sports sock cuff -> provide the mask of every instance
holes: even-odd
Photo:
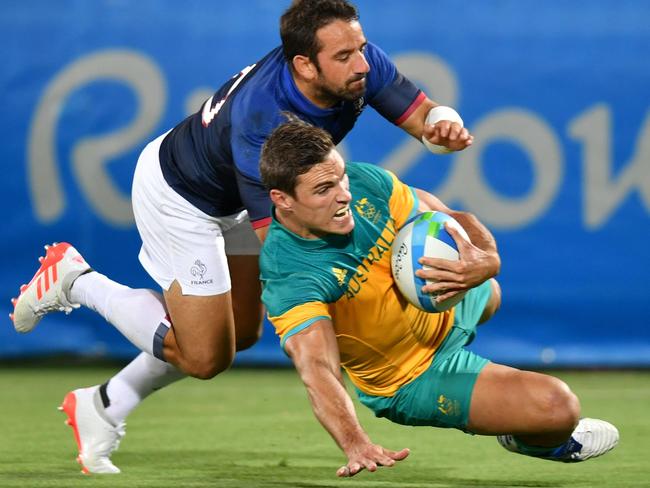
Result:
[[[95,406],[95,409],[98,415],[108,423],[114,427],[117,425],[107,414],[103,405],[103,400],[102,395],[100,391],[101,387],[96,390],[93,396],[93,402]]]
[[[107,392],[108,382],[107,382],[99,386],[99,392],[103,407],[107,409],[110,405],[110,399]]]
[[[160,360],[165,361],[164,352],[164,339],[169,330],[169,326],[165,322],[161,322],[157,328],[154,335],[153,340],[153,346],[152,351],[154,356]]]

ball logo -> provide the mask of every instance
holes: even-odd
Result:
[[[404,263],[408,258],[409,250],[405,243],[401,243],[397,251],[393,256],[393,274],[395,279],[400,279],[400,274],[404,267]]]
[[[450,216],[442,212],[428,211],[415,216],[405,223],[398,232],[392,245],[391,266],[394,280],[399,290],[406,300],[421,310],[434,313],[443,312],[455,306],[463,297],[466,292],[460,292],[451,297],[439,302],[435,295],[423,292],[422,289],[426,284],[435,282],[432,276],[426,279],[420,278],[415,274],[418,269],[427,269],[427,266],[420,266],[418,259],[423,256],[455,261],[459,260],[459,255],[456,243],[445,227],[445,224],[453,225],[465,239],[465,233],[461,226]]]

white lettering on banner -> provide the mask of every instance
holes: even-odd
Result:
[[[72,153],[73,173],[85,196],[99,216],[115,226],[132,226],[133,220],[130,197],[121,193],[112,182],[105,168],[111,159],[141,143],[159,121],[166,102],[166,89],[164,80],[157,66],[148,58],[132,51],[110,50],[89,55],[76,61],[62,70],[46,88],[39,102],[31,125],[28,146],[28,169],[31,195],[37,219],[44,223],[55,221],[62,215],[66,205],[66,199],[56,158],[56,142],[59,116],[68,97],[76,90],[97,80],[108,79],[124,83],[134,91],[140,104],[135,119],[127,126],[108,134],[83,138],[74,147]]]
[[[570,135],[583,144],[584,191],[585,223],[586,227],[592,229],[601,228],[616,209],[636,187],[644,202],[646,210],[650,213],[650,111],[646,116],[645,122],[638,136],[634,153],[625,169],[621,170],[617,179],[612,175],[613,156],[611,136],[612,132],[611,113],[607,106],[599,104],[583,113],[572,121],[569,126]]]
[[[457,154],[449,181],[439,195],[443,201],[461,200],[467,209],[479,215],[485,223],[497,228],[514,228],[523,227],[543,215],[554,199],[561,184],[563,172],[561,145],[550,126],[534,113],[520,109],[512,108],[490,114],[473,125],[472,130],[475,140],[471,151],[464,151]],[[505,197],[493,190],[482,176],[481,165],[482,157],[487,147],[495,141],[506,141],[521,148],[528,156],[533,169],[533,186],[527,194],[520,198]]]
[[[560,142],[550,125],[535,113],[517,107],[489,114],[470,128],[475,137],[473,148],[447,157],[455,157],[449,177],[431,191],[450,203],[460,203],[480,216],[482,220],[496,228],[508,229],[525,227],[541,217],[553,201],[562,183],[564,156]],[[585,144],[583,217],[587,228],[602,227],[618,205],[637,187],[644,201],[647,210],[650,214],[650,113],[637,139],[637,148],[631,161],[615,183],[611,181],[612,157],[610,143],[612,132],[609,111],[603,104],[568,123],[571,135]],[[500,195],[489,186],[480,169],[480,158],[490,143],[494,141],[512,143],[528,154],[534,171],[534,180],[529,192],[519,199]],[[394,56],[395,63],[402,73],[422,86],[432,99],[441,104],[458,107],[456,78],[451,68],[438,57],[425,53]],[[431,157],[425,147],[409,136],[380,163],[400,176],[424,158]]]

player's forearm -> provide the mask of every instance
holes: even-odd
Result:
[[[497,248],[496,240],[490,231],[479,221],[477,217],[470,213],[457,211],[450,211],[449,215],[456,219],[467,233],[472,243],[477,247],[487,253],[491,261],[491,265],[494,269],[494,277],[500,270],[500,257]]]
[[[301,377],[307,389],[309,397],[315,416],[332,437],[340,448],[347,454],[362,444],[370,443],[370,439],[359,423],[356,414],[353,404],[343,384],[342,379],[333,373],[329,367],[321,364],[313,364],[304,368],[300,371]]]

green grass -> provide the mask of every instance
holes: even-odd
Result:
[[[359,416],[373,440],[389,448],[411,447],[411,456],[393,469],[384,468],[375,473],[364,472],[352,479],[337,479],[334,472],[345,461],[337,447],[313,417],[301,383],[293,370],[233,370],[209,382],[185,380],[163,390],[144,403],[129,418],[127,435],[113,460],[124,472],[116,476],[81,476],[79,472],[71,429],[63,425],[64,416],[55,408],[69,389],[99,383],[116,371],[108,368],[19,368],[0,367],[0,487],[168,487],[406,487],[650,487],[650,372],[594,372],[558,373],[581,398],[584,415],[604,418],[617,425],[621,433],[621,445],[604,457],[584,463],[569,465],[542,461],[508,453],[492,438],[469,436],[456,431],[395,425],[373,417],[367,409],[357,404]]]

